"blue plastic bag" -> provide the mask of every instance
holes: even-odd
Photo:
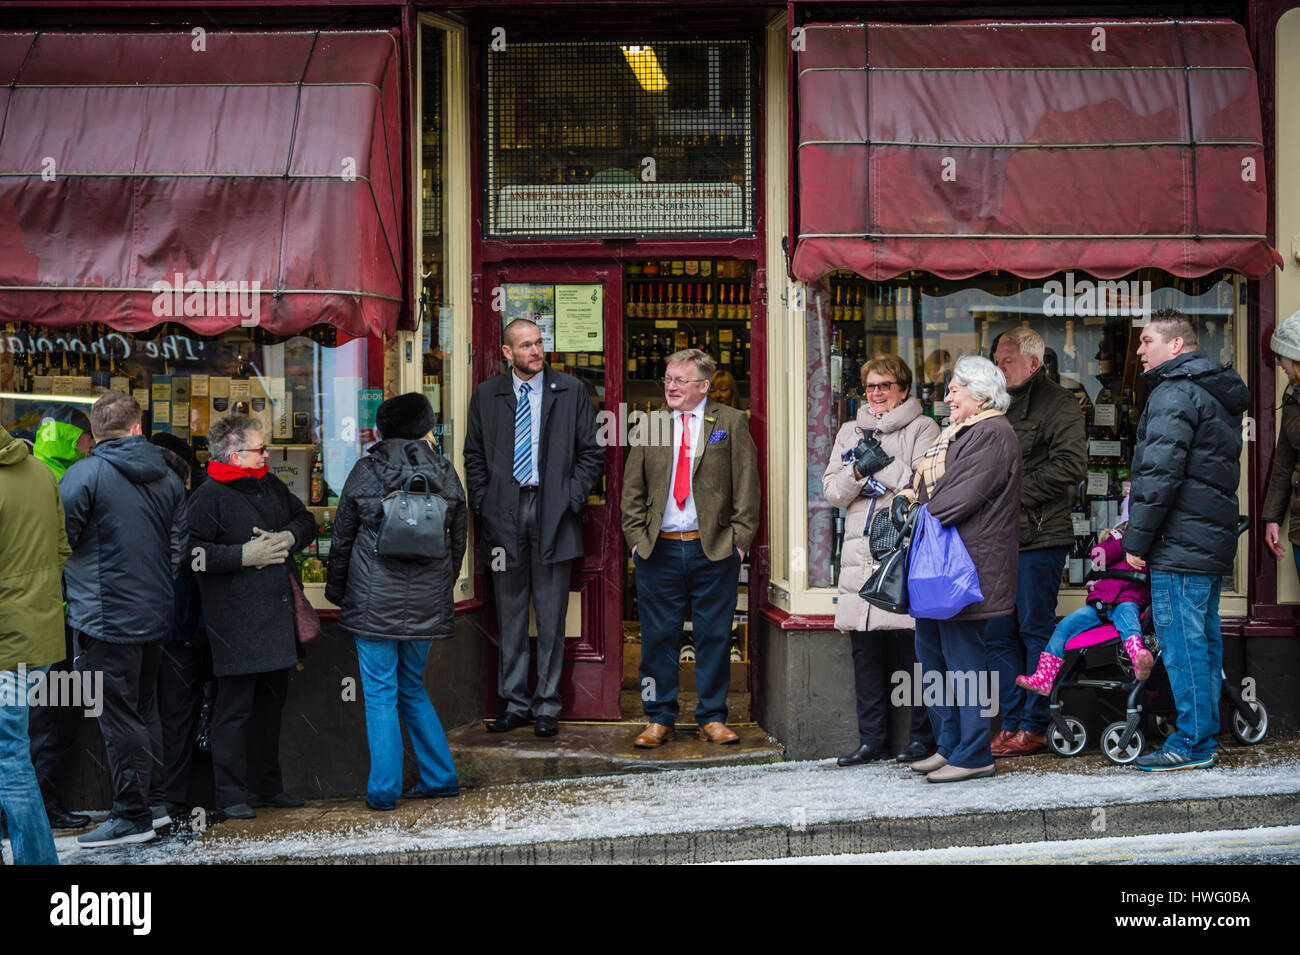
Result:
[[[945,528],[929,513],[927,505],[922,505],[913,536],[908,574],[909,613],[913,618],[936,619],[949,619],[968,606],[984,599],[975,567],[955,527]]]

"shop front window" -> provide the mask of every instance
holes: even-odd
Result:
[[[1137,425],[1147,395],[1136,350],[1148,314],[1169,307],[1186,313],[1198,326],[1201,350],[1217,361],[1240,363],[1239,309],[1244,287],[1239,277],[1223,271],[1195,279],[1180,279],[1161,272],[1143,271],[1112,282],[1101,282],[1077,272],[1032,281],[997,273],[950,282],[915,273],[886,283],[869,282],[851,273],[833,273],[808,292],[807,351],[809,360],[808,569],[812,588],[837,585],[845,514],[823,500],[821,477],[840,426],[854,419],[864,399],[860,369],[874,354],[897,354],[907,362],[913,373],[913,392],[927,414],[943,425],[949,415],[944,397],[954,362],[966,355],[992,356],[999,335],[1014,328],[1031,328],[1045,339],[1047,375],[1077,396],[1086,418],[1088,476],[1072,491],[1074,544],[1062,581],[1067,587],[1081,588],[1088,569],[1088,552],[1102,529],[1116,525],[1127,489]],[[1224,579],[1224,591],[1240,590],[1235,575]]]
[[[747,41],[519,41],[512,38],[504,48],[487,53],[487,148],[485,152],[486,232],[496,238],[631,235],[733,235],[754,233],[753,49]]]
[[[301,557],[304,583],[323,583],[333,516],[345,479],[365,447],[377,439],[374,414],[383,398],[382,382],[370,378],[371,360],[381,346],[376,339],[354,339],[331,327],[316,326],[289,337],[274,336],[258,328],[235,329],[215,337],[202,337],[180,325],[166,324],[132,334],[96,324],[57,329],[11,322],[0,336],[0,423],[12,433],[34,440],[44,417],[56,405],[71,405],[85,412],[106,388],[131,393],[144,409],[144,434],[167,433],[189,445],[201,465],[208,460],[207,436],[213,423],[228,414],[248,414],[262,422],[269,467],[314,512],[322,535]]]

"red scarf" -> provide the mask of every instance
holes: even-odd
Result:
[[[250,477],[258,479],[265,477],[268,472],[268,467],[246,468],[224,463],[219,461],[211,460],[207,466],[207,473],[209,477],[220,482],[227,483],[241,478]]]

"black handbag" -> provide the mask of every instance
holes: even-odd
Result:
[[[889,509],[876,512],[869,527],[868,539],[869,547],[873,559],[878,561],[897,547],[902,532],[901,528],[894,520]]]
[[[381,502],[383,513],[375,547],[376,554],[385,557],[404,560],[429,560],[449,557],[451,532],[447,519],[447,501],[431,490],[432,483],[425,474],[418,472],[409,477],[403,487],[385,496]],[[413,489],[416,481],[422,482],[423,490],[418,492]]]
[[[859,591],[859,596],[871,605],[892,613],[907,614],[909,605],[908,600],[907,573],[913,527],[920,507],[912,507],[906,517],[902,527],[897,529],[898,537],[894,547],[880,557],[880,564]],[[887,512],[879,516],[889,518]],[[873,535],[877,523],[873,521]]]

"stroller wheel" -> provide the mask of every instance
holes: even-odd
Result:
[[[1141,754],[1145,742],[1144,737],[1140,729],[1135,730],[1126,748],[1120,749],[1119,744],[1127,724],[1123,722],[1115,722],[1110,724],[1102,731],[1101,740],[1101,748],[1106,757],[1115,764],[1125,765],[1134,761]]]
[[[1081,721],[1072,717],[1065,717],[1064,721],[1073,735],[1073,740],[1069,739],[1054,725],[1049,726],[1047,735],[1050,748],[1061,757],[1071,757],[1079,754],[1084,748],[1087,742],[1087,734],[1086,729]]]
[[[1259,717],[1259,726],[1251,727],[1248,722],[1234,707],[1230,726],[1233,736],[1244,745],[1253,745],[1262,741],[1268,730],[1268,719],[1267,712],[1263,704],[1258,700],[1246,702]]]

